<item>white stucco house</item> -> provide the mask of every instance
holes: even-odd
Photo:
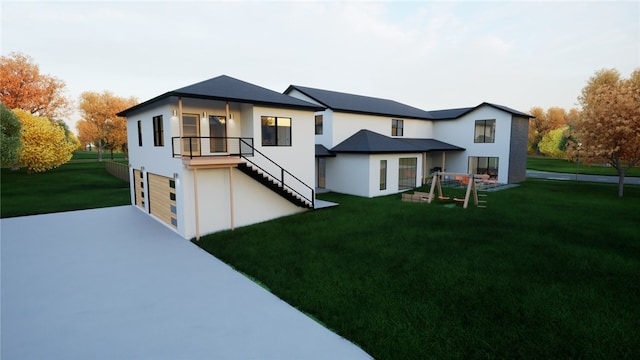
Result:
[[[390,100],[325,90],[301,86],[291,85],[284,93],[293,97],[313,103],[326,109],[315,113],[316,169],[316,186],[338,192],[370,197],[395,193],[416,187],[435,169],[443,171],[462,173],[487,174],[496,181],[507,183],[517,183],[525,180],[528,122],[532,116],[504,106],[486,103],[474,107],[431,111],[426,111]]]
[[[117,114],[127,118],[132,203],[186,238],[269,220],[313,208],[315,199],[314,186],[314,113],[325,109],[314,104],[226,76],[221,76],[165,93]]]
[[[117,114],[127,118],[131,195],[131,203],[187,239],[218,231],[265,221],[315,208],[316,188],[367,197],[373,197],[401,192],[418,186],[435,169],[456,172],[488,174],[499,182],[513,183],[525,180],[528,121],[531,116],[504,106],[483,103],[475,107],[433,111],[426,111],[390,100],[291,85],[283,94],[223,75],[162,94]]]

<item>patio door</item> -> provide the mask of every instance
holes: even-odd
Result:
[[[326,184],[325,178],[326,170],[326,159],[322,157],[318,157],[320,158],[317,158],[317,187],[323,189],[325,188]]]
[[[199,115],[195,114],[183,114],[182,137],[183,135],[183,156],[200,156],[200,119]]]
[[[227,135],[226,128],[226,116],[220,116],[210,115],[209,118],[210,144],[210,152],[215,153],[227,153],[227,144],[226,139]]]

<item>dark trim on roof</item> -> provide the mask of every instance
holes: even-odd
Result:
[[[336,153],[358,153],[362,154],[385,153],[418,153],[434,151],[463,151],[466,149],[434,139],[398,138],[393,138],[368,130],[361,130],[334,147],[330,151]]]
[[[223,75],[167,92],[123,111],[117,114],[119,116],[125,116],[158,101],[171,97],[176,97],[200,99],[252,104],[262,106],[267,106],[281,108],[315,111],[323,111],[323,107],[271,90],[246,82],[224,75]]]

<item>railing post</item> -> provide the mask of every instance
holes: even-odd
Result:
[[[189,145],[190,159],[194,158],[193,157],[192,143],[192,139],[191,137],[187,138],[189,139],[188,142],[189,140]]]
[[[284,168],[280,167],[281,171],[281,182],[283,189],[285,185],[284,177],[285,179],[285,172]]]

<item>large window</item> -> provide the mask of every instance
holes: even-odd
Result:
[[[142,124],[140,120],[138,120],[137,123],[137,129],[138,141],[138,145],[141,146],[143,145],[142,140]]]
[[[417,158],[399,158],[399,178],[398,189],[401,190],[411,189],[416,187],[417,167]]]
[[[495,143],[495,128],[496,126],[495,119],[490,120],[476,120],[475,122],[474,143]]]
[[[392,120],[392,128],[391,135],[394,136],[403,136],[403,120],[393,119]]]
[[[387,160],[380,160],[380,190],[386,190],[387,186]]]
[[[291,146],[291,118],[264,116],[261,117],[262,127],[262,146]]]
[[[315,133],[316,135],[320,135],[323,134],[323,115],[315,115]]]
[[[498,173],[498,169],[499,157],[469,157],[469,170],[471,173],[484,175],[483,174],[489,175],[490,179],[497,179]]]
[[[154,142],[154,146],[164,146],[163,120],[163,119],[162,115],[157,116],[153,117],[153,124]]]

